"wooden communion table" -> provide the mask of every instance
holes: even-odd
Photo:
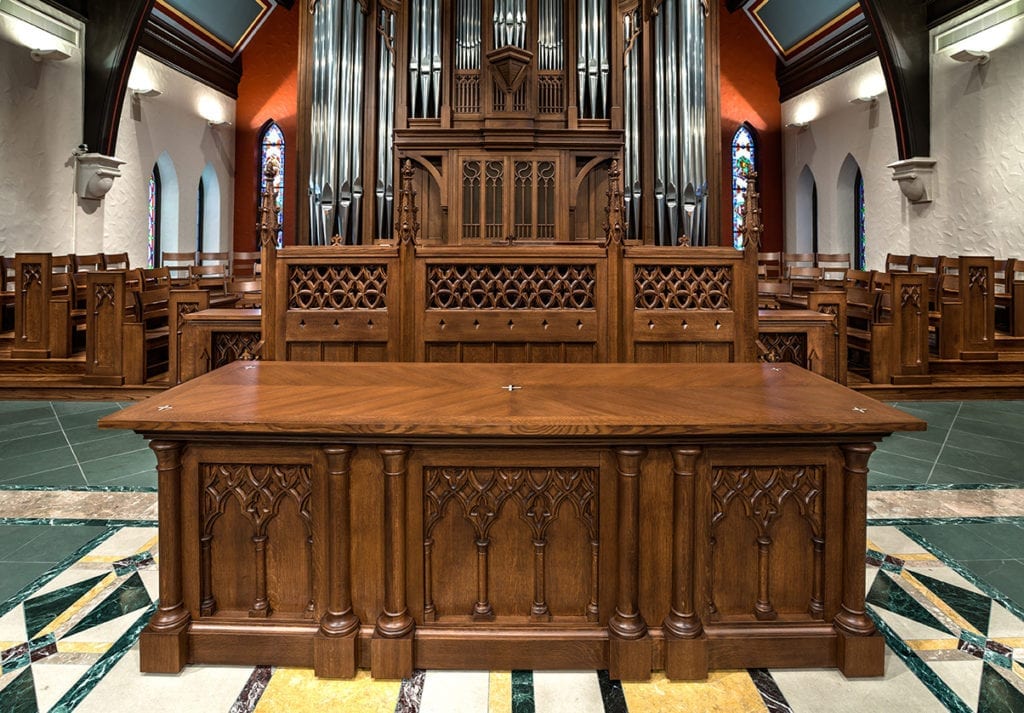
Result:
[[[101,420],[101,426],[134,429],[152,440],[159,478],[160,607],[141,636],[141,668],[149,672],[177,672],[187,663],[264,664],[313,667],[319,676],[346,677],[367,666],[377,678],[409,676],[414,668],[537,669],[609,669],[613,678],[643,680],[662,667],[670,678],[703,679],[710,668],[773,667],[837,667],[849,676],[879,675],[883,669],[883,642],[863,609],[867,463],[876,441],[895,430],[924,430],[923,422],[789,364],[600,365],[236,362]]]

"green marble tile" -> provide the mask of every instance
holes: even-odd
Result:
[[[101,410],[94,410],[63,415],[60,418],[61,425],[66,430],[84,426],[95,426],[98,420],[104,416],[119,410],[116,406],[107,405],[107,407]]]
[[[912,483],[925,483],[932,469],[933,461],[917,459],[877,450],[870,458],[868,464],[869,470],[874,470],[904,479]]]
[[[73,446],[74,453],[82,463],[108,457],[129,453],[148,448],[144,438],[132,432],[119,432],[102,439],[84,442]]]
[[[969,528],[971,532],[991,543],[1002,552],[1014,559],[1024,559],[1024,528],[1015,523],[976,523],[963,526]]]
[[[953,423],[961,409],[961,402],[921,401],[923,402],[900,402],[898,408],[906,412],[923,419],[929,423],[929,428],[947,428]]]
[[[1024,460],[1024,440],[1013,442],[991,437],[986,435],[971,433],[954,428],[950,433],[946,443],[946,447],[951,447],[987,455],[1010,459]]]
[[[871,469],[868,476],[868,482],[869,486],[881,487],[888,486],[901,486],[917,484],[920,482],[908,479]]]
[[[967,470],[972,470],[996,477],[1008,482],[1020,481],[1024,486],[1024,464],[1014,459],[1001,457],[993,454],[970,451],[948,445],[941,451],[937,463]]]
[[[1014,482],[1003,477],[966,469],[954,467],[943,463],[936,463],[927,484],[934,485],[994,485],[1005,486]]]
[[[77,462],[69,446],[65,443],[52,449],[38,453],[28,453],[12,457],[3,457],[0,461],[0,482],[11,481],[25,476],[69,466],[74,466]],[[54,440],[60,439],[62,441],[63,437],[58,435]]]
[[[124,432],[115,430],[103,429],[98,428],[95,424],[88,424],[83,426],[67,429],[65,429],[65,434],[69,442],[73,445],[111,438],[124,434]]]
[[[994,423],[1004,423],[1008,421],[1016,421],[1024,429],[1024,402],[1018,401],[1007,401],[981,400],[979,401],[964,401],[959,412],[959,416],[976,420]]]
[[[511,709],[512,713],[535,713],[535,696],[532,671],[526,670],[513,670],[511,673],[511,690],[512,700]]]
[[[938,548],[953,559],[962,562],[970,560],[990,560],[1005,559],[1005,554],[990,542],[970,530],[970,525],[954,524],[928,525],[910,525],[907,529],[921,537],[928,543]]]
[[[52,526],[39,526],[38,535],[25,545],[9,555],[7,560],[17,562],[34,562],[55,563],[60,561],[106,531],[107,527],[78,525],[72,526],[56,525]]]
[[[620,681],[611,679],[607,670],[600,670],[597,672],[599,685],[604,705],[604,713],[628,713],[628,708],[621,682]]]
[[[4,453],[8,444],[19,439],[47,434],[60,433],[60,426],[56,418],[51,413],[48,417],[9,424],[0,424],[0,446],[0,453]]]
[[[20,562],[0,561],[0,568],[4,574],[0,579],[0,603],[6,602],[26,587],[35,581],[54,565],[50,563],[33,562],[29,563]]]
[[[992,601],[989,597],[929,576],[912,569],[911,574],[944,602],[956,611],[982,634],[987,636],[991,611]]]
[[[1011,559],[982,561],[966,559],[960,563],[987,585],[1006,597],[1019,608],[1024,608],[1024,560]]]
[[[998,669],[986,663],[982,675],[980,692],[977,713],[1019,713],[1024,710],[1024,693],[1012,685]]]
[[[150,470],[155,471],[156,463],[155,454],[149,449],[144,447],[137,450],[81,463],[82,470],[87,480],[90,485],[102,485],[123,477],[144,472]]]
[[[115,487],[134,488],[155,489],[157,486],[157,478],[155,466],[154,467],[142,472],[129,475],[117,478],[104,482],[102,487]]]
[[[42,420],[55,417],[53,411],[48,403],[32,402],[27,402],[24,408],[9,408],[4,410],[0,410],[0,427],[4,427],[29,421]]]
[[[47,526],[43,525],[0,525],[0,561],[6,560],[15,552],[39,536]]]
[[[961,417],[956,422],[951,430],[955,432],[984,436],[1018,444],[1024,441],[1024,427],[1015,421],[1005,421],[993,422]]]
[[[895,434],[884,439],[878,446],[878,451],[912,458],[934,462],[941,449],[941,443],[929,441],[900,434]]]
[[[49,433],[24,437],[4,442],[0,451],[0,469],[6,470],[5,465],[9,459],[27,455],[41,455],[52,450],[67,447],[67,443],[62,433],[58,430]]]
[[[67,401],[63,402],[57,401],[52,403],[52,407],[59,417],[69,416],[77,414],[103,411],[105,414],[120,410],[120,406],[115,402],[87,401]]]
[[[870,604],[887,610],[916,622],[948,634],[953,634],[948,629],[916,600],[895,582],[884,571],[879,571],[865,600]]]
[[[69,637],[88,629],[106,623],[131,612],[148,607],[152,602],[149,594],[137,571],[94,609],[71,629],[65,636]]]
[[[81,487],[89,485],[77,464],[20,477],[9,481],[0,482],[0,485],[12,487],[38,486],[62,488],[73,487]]]
[[[34,677],[31,666],[27,668],[2,690],[0,690],[0,711],[7,713],[39,713],[36,698]]]
[[[99,575],[53,591],[26,600],[23,606],[27,639],[31,639],[94,587],[99,582],[105,577],[106,573]]]

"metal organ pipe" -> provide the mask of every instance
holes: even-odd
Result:
[[[456,54],[455,63],[456,69],[480,69],[481,28],[480,22],[481,12],[481,5],[480,0],[458,0],[456,8],[457,27],[456,32]]]
[[[641,45],[642,39],[640,9],[626,13],[623,17],[623,29],[625,54],[624,59],[624,124],[625,134],[623,180],[623,190],[627,221],[627,236],[633,238],[637,236],[641,221],[642,180],[640,166],[640,136],[642,128],[640,122],[640,67],[642,55]]]
[[[609,31],[610,27],[608,0],[578,0],[577,68],[579,113],[582,119],[603,119],[608,117],[608,97],[610,73]]]
[[[440,0],[417,0],[410,3],[409,24],[409,116],[413,118],[436,118],[440,117],[441,91],[442,49]]]
[[[701,0],[665,0],[654,21],[655,49],[655,119],[657,135],[655,145],[655,201],[657,244],[674,245],[683,234],[687,235],[694,246],[707,244],[706,226],[707,212],[705,197],[707,193],[706,165],[705,46],[705,17]],[[686,215],[686,198],[694,203],[692,220]]]
[[[387,9],[379,9],[378,14],[378,31],[383,37],[379,43],[378,64],[378,82],[379,88],[377,130],[377,163],[375,193],[375,207],[376,211],[375,234],[378,239],[387,240],[393,236],[394,169],[393,150],[394,112],[395,102],[395,62],[393,41],[395,36],[395,14]]]

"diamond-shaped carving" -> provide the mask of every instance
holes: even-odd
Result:
[[[533,56],[531,52],[515,46],[507,46],[489,52],[486,56],[499,87],[506,93],[512,93],[516,91],[526,76],[526,69],[532,61]]]

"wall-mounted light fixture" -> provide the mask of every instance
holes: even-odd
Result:
[[[38,62],[58,62],[66,60],[70,58],[70,54],[60,49],[51,48],[49,49],[34,49],[30,50],[30,56],[33,61]]]
[[[802,131],[806,129],[810,125],[810,121],[794,121],[786,124],[786,128],[794,128]]]
[[[974,63],[980,66],[987,64],[990,60],[990,54],[986,52],[968,49],[963,49],[950,55],[950,58],[956,61],[966,63]]]
[[[214,127],[227,126],[231,126],[231,122],[223,119],[209,119],[207,122],[209,126]]]
[[[144,87],[132,88],[130,87],[133,97],[137,99],[146,98],[154,98],[160,96],[163,92],[153,87]]]
[[[876,105],[878,101],[878,95],[864,95],[852,98],[850,101],[851,104],[864,104],[872,106]]]

